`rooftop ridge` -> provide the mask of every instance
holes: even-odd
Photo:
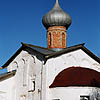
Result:
[[[26,46],[31,47],[29,46],[39,48],[47,50],[54,51],[45,47],[34,45],[21,42],[22,46]]]

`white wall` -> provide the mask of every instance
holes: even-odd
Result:
[[[58,87],[56,88],[51,88],[49,92],[50,94],[50,98],[48,100],[58,99],[61,100],[80,100],[80,96],[89,96],[90,98],[90,100],[100,100],[100,89],[99,88],[87,87]]]
[[[42,68],[43,64],[41,60],[36,57],[39,55],[32,55],[30,54],[26,51],[22,51],[10,64],[8,67],[8,71],[14,70],[16,69],[17,71],[15,76],[13,90],[12,92],[15,94],[14,99],[11,100],[30,100],[28,99],[33,100],[31,99],[36,100],[40,100],[41,96],[40,98],[41,94],[41,87],[42,89],[41,82]],[[34,89],[34,83],[31,81],[35,81],[35,91],[29,92]]]
[[[60,55],[60,56],[49,59],[48,60],[45,66],[46,66],[46,73],[47,71],[46,76],[46,88],[47,86],[46,90],[46,94],[47,98],[49,98],[49,94],[50,95],[48,91],[49,91],[49,86],[51,85],[55,78],[58,74],[59,73],[63,70],[65,69],[73,66],[78,67],[78,66],[88,68],[93,69],[100,72],[100,64],[89,56],[83,51],[80,49],[81,50],[77,50],[66,54]]]
[[[44,64],[43,58],[41,58],[41,56],[34,54],[32,55],[27,52],[28,51],[23,51],[12,61],[8,67],[8,71],[14,70],[16,69],[17,71],[15,76],[14,77],[13,86],[12,84],[13,91],[12,89],[13,95],[10,97],[13,97],[13,100],[27,100],[31,99],[36,100],[50,100],[51,97],[53,97],[52,93],[55,94],[57,92],[59,94],[59,89],[53,91],[57,91],[55,93],[50,89],[49,88],[50,84],[51,85],[55,78],[58,74],[60,72],[64,69],[74,66],[79,66],[94,69],[98,71],[100,71],[100,64],[99,64],[85,53],[81,50],[76,50],[76,51],[65,54],[59,56],[54,58],[48,59],[45,65]],[[33,79],[35,82],[35,91],[33,92],[28,92],[33,88],[32,83]],[[69,89],[65,90],[61,90],[65,92]],[[12,100],[11,98],[10,100]]]
[[[52,84],[53,81],[58,74],[59,73],[63,70],[70,67],[74,66],[75,67],[79,67],[77,66],[88,68],[93,69],[100,72],[100,64],[89,56],[83,51],[81,50],[82,49],[78,50],[65,54],[59,56],[54,58],[48,59],[47,63],[46,64],[48,74],[47,79],[49,87],[51,83]]]
[[[0,100],[13,100],[13,98],[12,98],[14,94],[13,93],[13,89],[14,77],[12,77],[5,80],[1,81],[0,82]]]

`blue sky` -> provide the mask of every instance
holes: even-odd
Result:
[[[29,43],[30,44],[42,46],[46,47],[47,46],[46,39],[46,30],[42,24],[42,16],[54,7],[55,0],[0,0],[0,66],[2,66],[16,51],[21,45],[21,42]],[[82,43],[86,43],[85,46],[95,54],[98,55],[99,52],[100,54],[100,44],[99,46],[100,40],[100,0],[59,0],[60,5],[63,10],[65,11],[71,16],[72,20],[72,24],[69,28],[67,32],[68,36],[67,41],[67,45],[70,46]]]

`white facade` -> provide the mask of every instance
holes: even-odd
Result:
[[[50,85],[50,83],[51,85],[53,81],[58,74],[59,73],[63,70],[70,67],[74,66],[79,67],[77,66],[81,67],[79,66],[92,69],[97,71],[100,72],[100,64],[88,55],[82,50],[80,50],[82,49],[78,50],[65,54],[59,56],[54,58],[48,59],[47,64],[46,62],[46,66],[48,74],[47,77],[48,75],[48,81],[47,79],[49,87]]]
[[[14,81],[13,82],[14,78],[14,77],[7,79],[0,82],[0,100],[13,100],[13,86],[11,86],[15,83],[13,83]]]
[[[67,97],[70,100],[80,100],[80,96],[90,96],[91,100],[96,100],[91,98],[97,98],[100,95],[97,95],[98,91],[100,91],[99,88],[87,87],[65,87],[53,88],[49,88],[49,87],[52,83],[57,75],[63,70],[70,67],[74,66],[78,67],[79,66],[87,68],[93,69],[100,72],[100,64],[83,51],[84,50],[79,49],[74,51],[60,55],[56,57],[49,58],[47,61],[39,54],[34,52],[29,54],[27,51],[22,50],[20,54],[11,62],[7,68],[8,68],[8,71],[16,70],[16,72],[15,76],[12,77],[0,82],[0,98],[4,98],[1,100],[66,100]]]
[[[57,99],[64,100],[66,100],[67,95],[68,97],[68,99],[71,100],[80,100],[79,98],[82,93],[84,94],[82,95],[86,95],[86,92],[88,96],[89,95],[88,91],[90,91],[90,88],[81,87],[83,88],[75,87],[77,88],[72,87],[68,88],[70,87],[63,88],[63,87],[51,89],[49,89],[49,87],[53,82],[55,78],[58,74],[59,73],[63,70],[70,67],[74,66],[78,67],[79,66],[87,68],[93,69],[100,72],[100,64],[96,61],[93,59],[82,50],[80,50],[82,49],[78,50],[65,54],[59,56],[54,58],[48,59],[48,60],[46,64],[47,71],[46,78],[47,79],[46,84],[48,88],[46,93],[47,97],[46,100],[53,100],[53,97]],[[70,94],[69,96],[65,93],[69,93]],[[58,95],[59,98],[57,98],[55,97]],[[63,99],[62,95],[65,95]],[[77,93],[75,96],[74,92]],[[96,99],[92,99],[90,100],[94,100]],[[73,96],[70,95],[73,94]],[[73,99],[76,98],[78,99]],[[54,94],[58,94],[56,95]]]
[[[13,68],[13,63],[15,63],[16,61],[17,67],[17,71],[15,77],[15,81],[14,79],[15,83],[14,85],[15,93],[16,97],[15,100],[27,100],[31,98],[31,100],[40,100],[40,92],[39,92],[41,89],[41,73],[42,63],[41,61],[37,59],[35,55],[31,55],[24,51],[22,51],[11,64],[10,66],[9,64],[8,70],[12,70],[9,68]]]
[[[51,98],[48,99],[51,100],[67,100],[65,99],[72,100],[81,100],[81,97],[89,97],[90,100],[99,100],[100,98],[100,89],[99,88],[87,87],[60,87],[58,88],[54,88],[50,89]],[[89,99],[84,99],[87,100]]]

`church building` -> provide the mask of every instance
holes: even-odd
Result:
[[[63,10],[60,6],[58,0],[56,0],[56,2],[54,6],[47,14],[43,16],[42,21],[43,24],[46,29],[47,33],[47,48],[42,47],[33,45],[31,44],[21,43],[22,45],[15,53],[4,65],[0,67],[0,70],[7,68],[7,72],[6,73],[0,74],[0,100],[100,100],[100,59],[84,46],[85,45],[84,43],[75,45],[70,47],[67,47],[67,31],[72,21],[70,15],[63,11]]]

